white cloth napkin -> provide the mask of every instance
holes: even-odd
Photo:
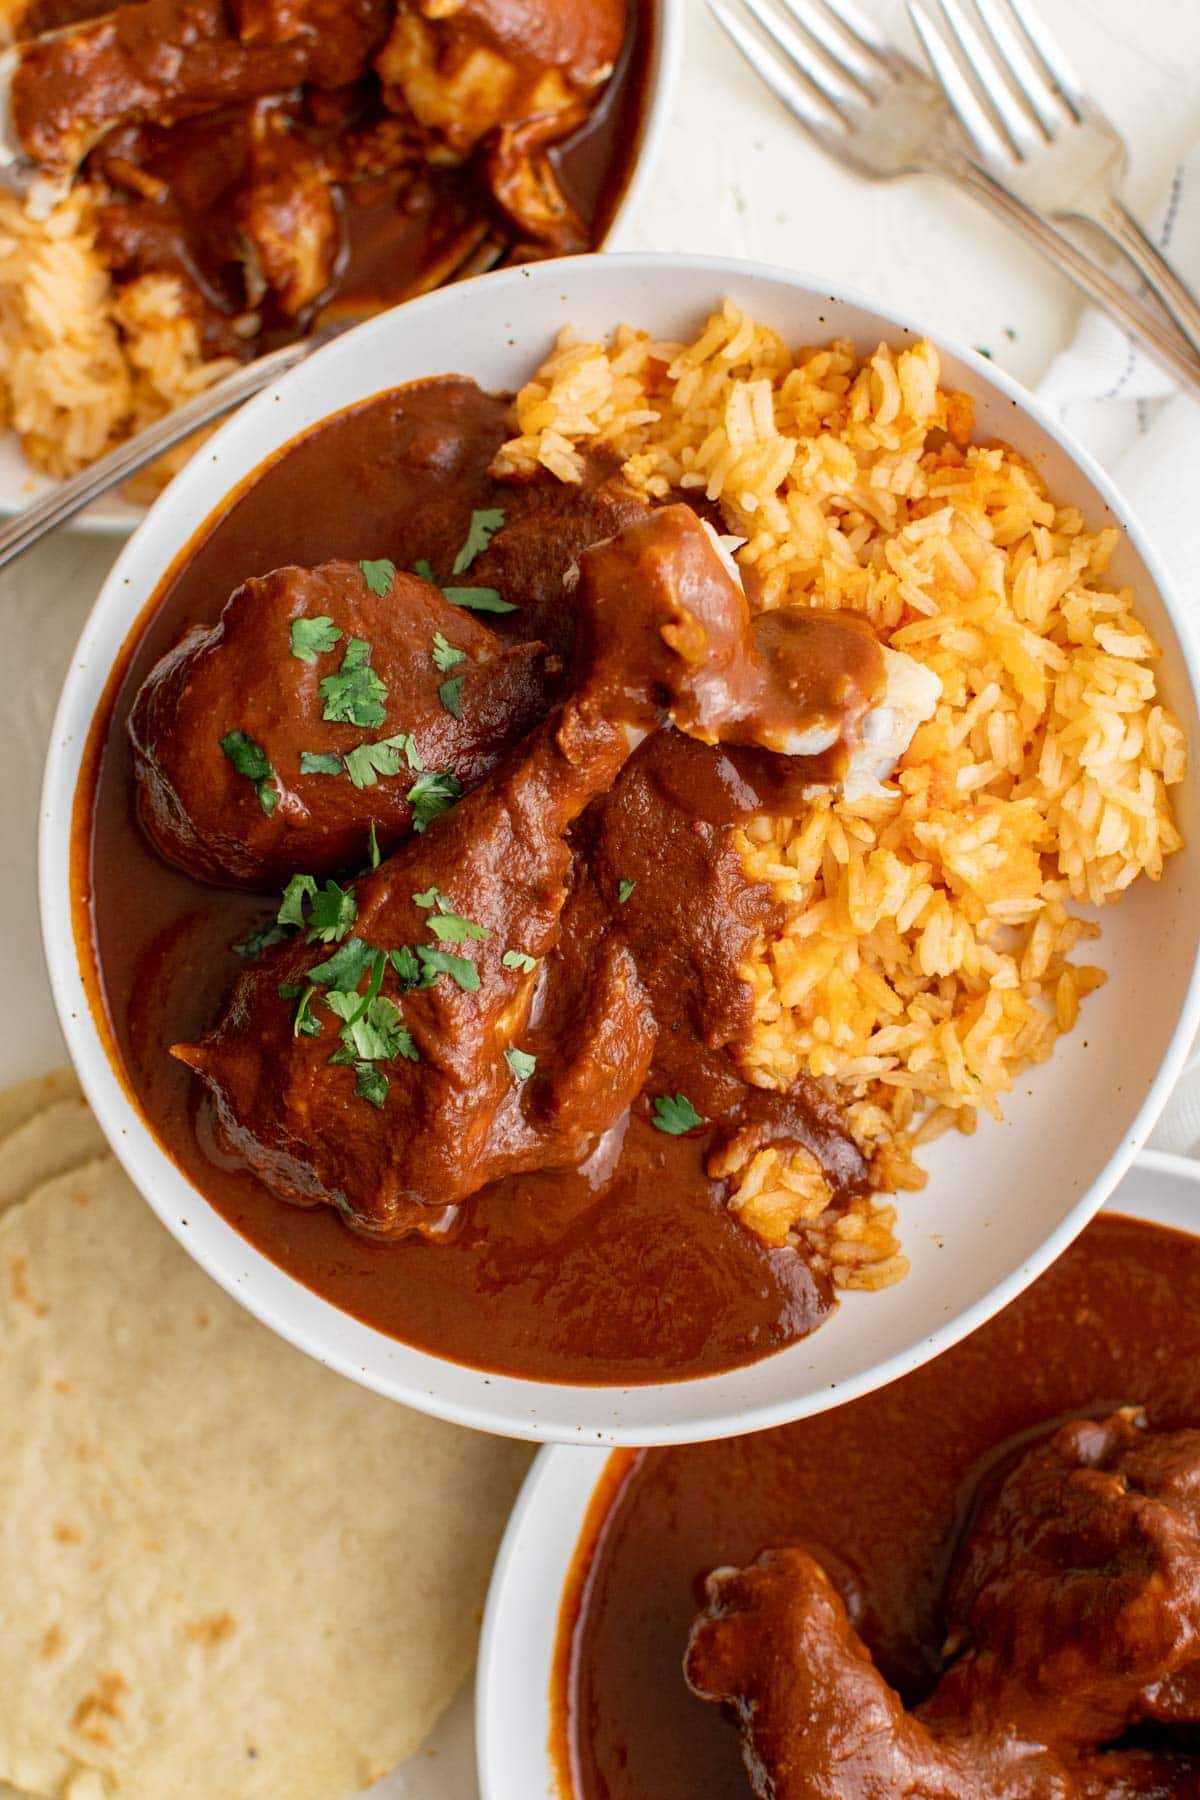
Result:
[[[1039,398],[1104,464],[1148,532],[1200,626],[1200,402],[1175,390],[1169,377],[1102,313],[1089,309],[1072,344],[1053,361],[1038,391]],[[1200,145],[1177,171],[1155,225],[1155,237],[1181,275],[1200,292]],[[1200,1157],[1200,1056],[1193,1056],[1150,1141],[1156,1149]]]

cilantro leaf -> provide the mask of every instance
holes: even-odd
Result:
[[[235,729],[220,739],[220,747],[238,774],[255,781],[266,779],[272,775],[273,771],[269,760],[260,745],[247,734]]]
[[[636,881],[622,877],[618,883],[618,903],[622,905],[627,903],[636,887]]]
[[[466,658],[467,653],[460,648],[449,643],[441,632],[435,632],[432,642],[432,659],[438,671],[444,673],[448,671]]]
[[[452,904],[447,898],[435,885],[422,892],[413,893],[412,898],[415,904],[419,907],[426,910],[436,907],[440,913],[448,913],[453,910]]]
[[[503,527],[506,517],[505,511],[501,508],[473,510],[466,540],[454,560],[452,571],[455,576],[464,573],[479,554],[486,550],[493,536]]]
[[[436,578],[432,567],[428,560],[423,558],[417,560],[413,565],[413,571],[421,578],[432,584],[436,585]]]
[[[537,959],[519,950],[509,949],[503,953],[502,962],[504,967],[530,973],[537,967]]]
[[[340,1017],[347,1020],[340,1034],[344,1043],[358,1059],[367,1061],[390,1060],[399,1053],[402,1040],[412,1041],[402,1024],[400,1012],[395,1002],[386,996],[376,995],[356,1007],[358,995],[333,992],[327,995],[326,1004]]]
[[[684,1094],[678,1092],[675,1096],[661,1095],[654,1100],[652,1122],[656,1128],[668,1135],[680,1136],[708,1122],[699,1114]]]
[[[461,691],[465,677],[460,676],[447,680],[439,685],[438,693],[441,703],[446,710],[458,719],[462,719]]]
[[[300,617],[292,621],[290,632],[291,651],[294,657],[308,664],[314,663],[319,655],[331,651],[343,635],[328,615]]]
[[[353,893],[340,887],[333,879],[327,881],[323,890],[314,893],[311,898],[311,918],[308,933],[308,942],[334,943],[345,937],[357,916],[357,902]]]
[[[376,952],[357,936],[350,936],[343,941],[330,958],[306,971],[310,981],[332,989],[347,990],[356,988],[363,974],[373,963]]]
[[[279,789],[274,783],[274,770],[262,747],[244,731],[236,730],[228,733],[219,740],[220,748],[232,764],[237,773],[253,781],[261,808],[268,818],[273,815],[279,800]]]
[[[368,834],[368,852],[369,866],[371,870],[377,869],[381,861],[381,854],[379,849],[375,822],[372,820],[369,825]]]
[[[533,1074],[536,1068],[537,1060],[535,1056],[516,1048],[509,1048],[504,1051],[505,1059],[517,1081],[522,1082],[527,1081]]]
[[[480,985],[479,972],[474,962],[467,958],[425,945],[419,945],[415,951],[424,971],[434,974],[448,974],[464,992],[475,993]]]
[[[333,753],[318,753],[303,751],[300,756],[300,773],[339,776],[343,770],[343,760],[341,756]]]
[[[434,819],[449,809],[462,793],[461,784],[453,773],[428,771],[420,774],[406,796],[414,811],[413,825],[416,832],[423,832]]]
[[[242,941],[231,946],[235,955],[247,961],[256,960],[263,951],[286,938],[288,933],[282,926],[272,920],[259,926]]]
[[[485,940],[493,935],[489,929],[456,913],[440,910],[427,920],[430,931],[441,942],[460,942],[470,940]]]
[[[396,571],[395,563],[388,559],[362,560],[359,565],[366,584],[372,593],[379,597],[386,597],[391,591]]]
[[[410,771],[422,770],[422,761],[413,737],[406,733],[400,733],[388,738],[360,745],[345,755],[345,765],[353,785],[360,790],[374,786],[380,776],[389,777],[396,775],[406,763]]]
[[[432,986],[437,979],[437,970],[423,970],[414,949],[406,944],[389,952],[389,959],[396,974],[400,986],[403,991]]]
[[[499,614],[511,612],[517,609],[515,605],[502,599],[498,590],[488,587],[458,587],[453,586],[442,589],[445,598],[450,604],[477,611]]]
[[[368,1061],[355,1063],[355,1095],[366,1100],[377,1109],[382,1110],[385,1104],[390,1085],[387,1075]]]
[[[316,895],[318,887],[314,877],[304,874],[297,874],[290,879],[284,891],[276,917],[278,924],[285,926],[290,925],[303,926],[305,922],[304,909],[305,901]]]
[[[293,1019],[293,1037],[302,1035],[311,1036],[319,1035],[320,1025],[311,1012],[311,1003],[315,990],[315,986],[311,981],[303,988]]]
[[[387,687],[370,667],[371,646],[365,639],[350,638],[339,671],[324,678],[318,686],[324,704],[323,716],[327,721],[347,723],[369,728],[382,724],[386,715],[383,703],[387,697]]]

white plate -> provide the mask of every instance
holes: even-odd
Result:
[[[646,96],[639,155],[632,174],[614,212],[601,248],[619,248],[651,177],[671,115],[682,57],[684,0],[657,0],[656,30],[645,87]],[[51,479],[33,470],[23,454],[18,437],[12,430],[0,430],[0,519],[15,515],[57,484]],[[101,498],[69,520],[59,529],[87,531],[104,535],[127,536],[146,515],[147,508],[111,494]]]
[[[553,1722],[551,1686],[560,1607],[564,1588],[594,1492],[608,1460],[607,1452],[549,1447],[538,1456],[520,1493],[498,1554],[488,1598],[476,1675],[476,1734],[481,1800],[564,1800],[548,1750]],[[1200,1164],[1152,1153],[1139,1159],[1109,1203],[1110,1210],[1192,1233],[1200,1231]]]
[[[83,742],[114,660],[143,603],[179,550],[228,492],[275,448],[335,411],[388,385],[455,367],[490,388],[513,388],[529,376],[564,323],[598,335],[629,318],[666,337],[691,333],[727,293],[797,343],[845,335],[872,350],[883,336],[899,341],[919,327],[865,300],[830,296],[813,277],[714,259],[604,255],[529,266],[444,290],[370,322],[324,349],[228,422],[152,511],[119,557],[82,634],[51,739],[42,805],[41,904],[47,958],[61,1023],[88,1096],[116,1152],[161,1218],[209,1272],[267,1324],[326,1364],[399,1401],[484,1430],[564,1442],[648,1444],[730,1434],[797,1418],[896,1378],[984,1322],[1060,1252],[1116,1186],[1169,1094],[1200,1021],[1195,967],[1200,917],[1200,811],[1195,780],[1174,791],[1187,849],[1171,860],[1160,884],[1142,883],[1107,916],[1099,953],[1110,982],[1087,1001],[1082,1024],[1010,1099],[1005,1124],[984,1123],[973,1139],[951,1134],[932,1147],[926,1191],[901,1197],[902,1235],[913,1266],[907,1280],[880,1294],[852,1294],[813,1337],[747,1368],[696,1380],[625,1389],[555,1385],[483,1373],[409,1348],[352,1319],[274,1266],[208,1207],[149,1134],[112,1069],[90,1014],[71,929],[69,845],[71,811]],[[1053,491],[1098,524],[1111,517],[1130,532],[1113,572],[1138,590],[1140,611],[1163,648],[1161,683],[1194,748],[1200,743],[1195,687],[1196,657],[1185,618],[1149,546],[1106,477],[1009,378],[967,348],[944,345],[945,380],[976,397],[980,434],[1009,440],[1042,467]]]

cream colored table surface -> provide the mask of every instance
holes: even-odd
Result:
[[[869,187],[836,168],[806,142],[740,67],[698,0],[687,0],[688,32],[679,100],[651,195],[624,232],[622,248],[707,252],[772,261],[816,274],[823,284],[851,286],[918,317],[935,337],[941,331],[986,348],[1016,377],[1032,385],[1071,333],[1079,310],[1074,289],[1044,262],[946,186],[927,179]],[[36,836],[41,765],[56,698],[79,629],[117,549],[116,540],[61,534],[0,577],[0,947],[6,1025],[0,1040],[0,1085],[40,1071],[65,1055],[44,975],[36,906]],[[1043,9],[1071,51],[1077,67],[1135,147],[1129,197],[1146,206],[1164,189],[1171,171],[1200,131],[1200,3],[1190,0],[1042,0]],[[469,1705],[464,1695],[423,1753],[376,1792],[380,1799],[469,1800],[474,1793]],[[860,0],[902,32],[903,7],[888,0]]]

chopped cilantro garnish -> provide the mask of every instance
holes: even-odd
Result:
[[[444,708],[456,718],[462,719],[461,693],[464,677],[460,676],[443,681],[438,687],[439,698]]]
[[[534,1073],[537,1060],[535,1056],[516,1048],[508,1048],[503,1054],[515,1078],[521,1082],[527,1081]]]
[[[498,590],[488,587],[452,587],[443,588],[444,596],[449,603],[470,610],[500,614],[517,610],[515,605],[502,599]]]
[[[416,988],[432,986],[437,977],[437,970],[423,970],[414,948],[404,945],[389,952],[389,958],[401,988],[405,991]]]
[[[298,617],[291,623],[290,634],[291,649],[293,656],[306,663],[314,663],[319,655],[331,651],[343,635],[329,616]]]
[[[377,869],[381,860],[381,854],[379,849],[375,822],[372,820],[369,825],[368,834],[368,856],[370,869]]]
[[[626,904],[630,898],[636,886],[636,881],[622,877],[618,883],[618,903],[622,905]]]
[[[708,1122],[697,1111],[684,1094],[658,1096],[653,1103],[653,1125],[667,1135],[676,1136],[682,1135]]]
[[[406,796],[414,811],[413,826],[418,833],[423,832],[434,819],[449,809],[461,795],[462,789],[459,780],[450,772],[427,771],[420,774]]]
[[[355,895],[332,880],[327,881],[323,889],[313,894],[311,901],[311,916],[308,933],[308,942],[334,943],[344,938],[356,919],[358,910]]]
[[[400,733],[388,738],[360,745],[346,754],[344,761],[352,783],[358,789],[373,787],[380,776],[391,777],[397,774],[406,763],[410,771],[420,771],[423,765],[414,739],[410,734]]]
[[[503,953],[502,961],[503,967],[519,970],[525,973],[531,973],[537,966],[537,959],[519,950],[509,949]]]
[[[386,686],[370,667],[371,646],[365,639],[351,638],[348,642],[339,671],[324,678],[319,685],[319,691],[324,703],[323,717],[328,721],[348,723],[368,728],[382,724],[385,717]]]
[[[381,1111],[385,1104],[390,1085],[387,1075],[369,1062],[363,1061],[355,1064],[355,1095],[366,1100]]]
[[[423,558],[417,560],[413,566],[414,572],[421,578],[432,584],[436,585],[436,578],[432,567],[428,560]]]
[[[311,875],[297,874],[290,879],[284,891],[276,917],[278,924],[301,926],[305,923],[304,910],[305,901],[317,893],[317,883]]]
[[[320,1025],[311,1012],[311,1004],[316,986],[310,981],[302,991],[293,1020],[293,1036],[307,1035],[312,1036],[319,1034]]]
[[[499,508],[475,510],[472,514],[467,538],[455,558],[452,571],[456,576],[464,573],[479,554],[486,550],[493,536],[503,527],[506,517],[505,511]]]
[[[307,971],[309,980],[332,989],[348,990],[356,987],[366,969],[373,964],[375,952],[358,936],[350,936],[344,940],[330,958]]]
[[[453,910],[451,902],[441,892],[436,886],[431,886],[428,890],[413,893],[412,898],[415,904],[419,907],[426,910],[436,907],[441,913],[448,913]]]
[[[428,919],[429,929],[440,942],[457,942],[488,939],[492,935],[489,929],[454,912],[439,911]]]
[[[322,890],[312,876],[300,874],[291,878],[284,892],[276,918],[279,925],[308,926],[308,941],[332,943],[345,936],[357,916],[357,904],[353,893],[343,889],[333,880],[328,880]],[[305,913],[306,902],[312,911],[307,919]]]
[[[255,960],[263,951],[286,938],[288,932],[280,925],[273,921],[263,924],[250,933],[246,939],[232,946],[234,954],[245,960]]]
[[[317,753],[305,751],[300,754],[300,774],[316,774],[336,776],[341,774],[344,766],[342,756],[331,753]]]
[[[396,571],[395,563],[388,559],[362,560],[359,565],[368,589],[378,597],[386,597],[391,591]]]
[[[432,642],[432,659],[439,672],[445,673],[465,659],[467,653],[460,648],[449,643],[441,632],[435,632]]]
[[[393,1000],[381,994],[373,995],[360,1005],[358,995],[331,991],[326,1002],[336,1015],[346,1020],[341,1035],[344,1042],[357,1058],[368,1061],[389,1060],[400,1054],[409,1055],[413,1045],[410,1035],[404,1027],[399,1009]]]
[[[272,816],[279,800],[279,789],[274,783],[274,770],[261,746],[245,732],[236,729],[219,739],[220,747],[238,774],[253,781],[261,808],[268,817]]]
[[[435,975],[448,974],[464,992],[475,993],[481,984],[477,967],[471,959],[451,954],[443,950],[420,944],[415,951],[424,970]]]

